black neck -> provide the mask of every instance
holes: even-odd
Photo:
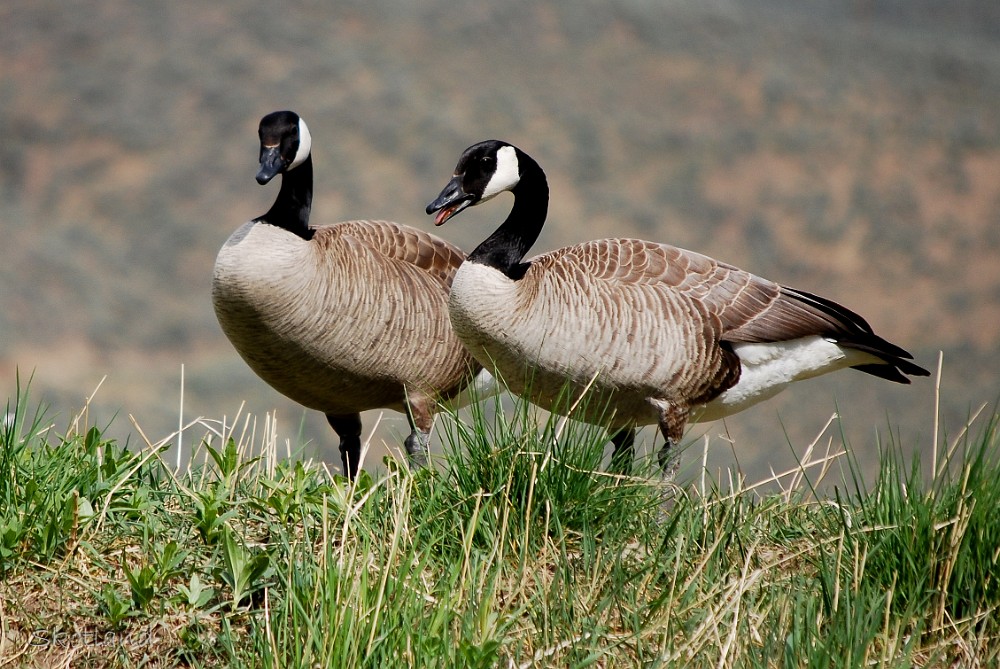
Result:
[[[549,192],[546,176],[536,162],[525,154],[518,152],[518,159],[522,172],[517,186],[511,191],[515,199],[513,207],[503,224],[468,256],[468,260],[498,269],[511,279],[517,280],[522,278],[530,263],[522,263],[523,258],[539,236],[547,215]]]
[[[308,225],[311,208],[313,181],[313,167],[311,154],[299,165],[293,169],[283,173],[280,190],[270,210],[257,220],[278,226],[308,240],[312,237],[313,231]]]

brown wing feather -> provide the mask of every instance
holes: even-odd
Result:
[[[601,320],[582,318],[578,321],[597,329],[585,335],[588,345],[603,346],[602,353],[609,360],[627,360],[633,371],[647,367],[649,372],[635,375],[641,384],[654,377],[657,392],[668,391],[696,403],[709,400],[736,383],[740,372],[740,360],[731,351],[718,345],[726,329],[718,310],[711,302],[713,285],[720,282],[718,265],[710,259],[665,245],[634,239],[593,240],[534,258],[519,291],[524,303],[534,308],[536,292],[543,291],[565,311],[589,309],[601,313]],[[671,378],[663,377],[663,370],[674,370]],[[589,306],[578,305],[582,293]],[[605,330],[614,330],[614,335],[605,335]]]
[[[670,301],[681,300],[689,310],[705,315],[705,336],[717,342],[746,343],[779,342],[810,336],[828,337],[843,345],[873,353],[906,374],[927,375],[928,371],[907,361],[913,357],[908,352],[878,336],[860,315],[836,303],[812,294],[783,286],[707,256],[668,245],[633,239],[606,239],[580,244],[549,255],[561,263],[570,262],[592,277],[633,286],[654,286],[661,295],[670,294]],[[898,374],[892,374],[892,380],[906,379]]]
[[[387,257],[402,261],[415,266],[442,281],[445,285],[450,286],[458,268],[465,259],[465,255],[459,248],[436,236],[417,229],[387,221],[347,221],[329,227],[335,228],[340,235],[348,234],[375,251]]]
[[[607,239],[593,241],[566,248],[539,258],[540,262],[561,264],[570,263],[593,279],[619,283],[623,289],[649,287],[662,296],[685,303],[687,308],[717,319],[716,339],[725,338],[757,319],[773,305],[780,295],[780,286],[703,255],[668,245],[633,239]]]
[[[635,286],[654,285],[680,299],[694,303],[697,310],[718,318],[719,331],[715,334],[719,340],[735,342],[771,342],[788,340],[811,335],[831,336],[868,336],[872,334],[870,326],[858,315],[830,301],[785,287],[704,255],[667,245],[632,239],[609,239],[585,243],[564,250],[562,263],[570,259],[591,277]],[[607,262],[615,256],[618,262]]]

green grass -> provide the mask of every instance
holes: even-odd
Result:
[[[765,495],[738,481],[734,490],[697,472],[693,486],[665,485],[646,462],[628,477],[602,471],[600,450],[607,436],[597,428],[540,417],[524,403],[505,413],[486,406],[439,422],[447,452],[434,469],[412,473],[391,460],[351,486],[314,463],[279,460],[272,435],[255,444],[247,431],[213,428],[183,472],[159,457],[161,444],[135,450],[108,441],[81,416],[61,433],[21,394],[8,405],[16,419],[0,433],[0,666],[491,667],[698,667],[995,666],[1000,660],[1000,467],[996,416],[964,433],[932,474],[900,444],[883,444],[882,468],[870,486],[850,472],[831,498],[819,499],[801,475],[778,493]]]

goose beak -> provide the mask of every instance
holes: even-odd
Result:
[[[285,162],[280,153],[280,147],[276,146],[272,147],[262,147],[260,157],[260,167],[256,177],[257,182],[262,185],[266,184],[285,169]]]
[[[426,213],[430,215],[436,212],[435,225],[439,226],[469,206],[475,203],[476,198],[472,195],[465,192],[462,186],[462,175],[455,175],[435,200],[426,206]]]

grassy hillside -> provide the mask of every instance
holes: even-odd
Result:
[[[943,423],[953,432],[980,402],[996,399],[1000,312],[1000,22],[991,3],[955,2],[943,14],[930,2],[647,3],[630,0],[595,3],[351,2],[256,6],[237,3],[10,1],[0,11],[7,36],[0,43],[0,225],[4,240],[0,270],[0,370],[12,394],[17,373],[34,375],[34,387],[64,419],[107,377],[90,406],[96,423],[120,439],[133,432],[131,413],[154,440],[174,429],[184,364],[185,416],[233,416],[244,400],[254,415],[278,408],[283,438],[312,441],[319,454],[333,441],[323,419],[303,412],[268,389],[239,360],[218,329],[207,297],[214,254],[239,223],[264,211],[277,190],[255,185],[256,121],[269,110],[292,107],[307,117],[316,141],[317,221],[376,216],[430,228],[422,207],[442,186],[464,146],[493,135],[516,142],[537,158],[549,174],[553,198],[550,222],[535,250],[606,235],[648,237],[702,251],[788,284],[828,296],[868,316],[879,333],[911,350],[930,368],[945,351]],[[867,466],[875,466],[875,430],[901,429],[910,443],[930,443],[933,396],[931,383],[905,389],[849,373],[802,387],[723,425],[704,429],[737,439],[740,463],[759,472],[788,463],[782,426],[794,444],[807,443],[838,407],[848,416],[848,437]],[[502,202],[439,232],[469,249],[504,215]],[[405,421],[388,416],[378,435],[392,441]]]
[[[784,493],[762,496],[747,481],[716,481],[701,472],[667,485],[648,470],[633,476],[608,475],[599,469],[601,434],[555,421],[538,424],[523,403],[496,420],[482,411],[446,423],[448,452],[435,469],[411,473],[391,462],[377,478],[364,473],[355,487],[315,464],[279,459],[274,441],[251,442],[237,431],[209,431],[199,450],[198,465],[178,470],[155,450],[127,451],[81,420],[61,432],[23,398],[0,435],[0,664],[20,666],[475,667],[909,667],[994,666],[1000,659],[1000,527],[993,518],[1000,499],[997,416],[982,418],[938,456],[937,471],[904,455],[905,444],[884,444],[878,478],[870,488],[848,474],[834,499],[818,500],[809,490],[830,472],[830,457],[812,455],[780,479]]]

